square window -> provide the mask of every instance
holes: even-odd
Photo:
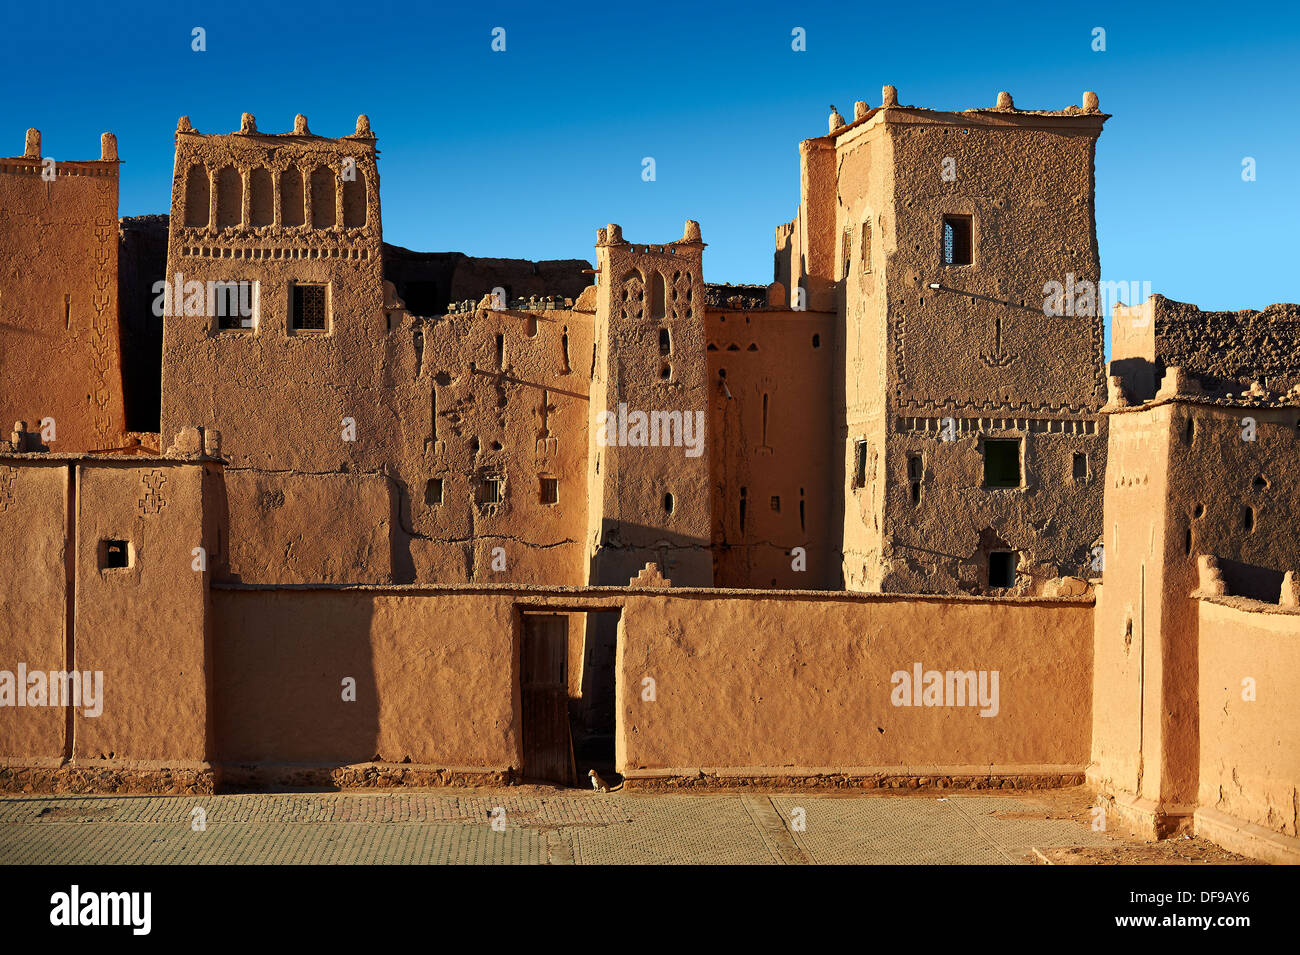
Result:
[[[1077,482],[1086,482],[1089,476],[1087,454],[1080,452],[1074,452],[1072,460],[1072,471],[1073,479]]]
[[[989,488],[1013,488],[1021,486],[1020,439],[985,439],[983,443],[984,459],[984,487]]]
[[[109,539],[104,539],[99,542],[98,551],[98,565],[100,569],[121,568],[127,568],[131,566],[131,551],[129,542],[123,540]]]
[[[326,285],[302,284],[295,283],[291,290],[291,322],[290,327],[292,331],[323,332],[327,330],[327,318]]]
[[[544,476],[540,478],[540,489],[539,500],[542,505],[555,505],[558,501],[558,479],[553,477]]]
[[[1015,578],[1016,556],[1015,552],[998,551],[989,553],[989,587],[994,588],[1009,588],[1014,586]]]
[[[942,258],[943,264],[953,266],[968,265],[972,264],[972,219],[968,216],[943,216],[943,239]]]
[[[484,477],[479,483],[477,498],[479,504],[494,504],[502,502],[504,480],[500,477]]]
[[[250,281],[232,281],[228,282],[214,282],[211,286],[209,309],[215,314],[218,331],[250,330],[256,326],[256,315],[258,291],[257,283]]]

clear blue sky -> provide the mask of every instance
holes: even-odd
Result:
[[[770,282],[774,226],[793,217],[798,191],[797,142],[824,133],[831,102],[848,116],[857,97],[877,106],[882,83],[896,84],[902,103],[949,109],[991,105],[1002,88],[1023,108],[1063,108],[1095,89],[1109,120],[1097,156],[1097,210],[1104,279],[1151,282],[1152,290],[1209,308],[1244,308],[1300,299],[1296,228],[1300,220],[1300,15],[1293,4],[1063,4],[849,4],[616,2],[557,8],[544,4],[180,2],[153,4],[9,3],[0,48],[6,56],[0,154],[20,154],[26,126],[43,129],[46,156],[95,158],[100,131],[113,130],[121,144],[121,215],[168,211],[175,120],[186,113],[201,132],[234,131],[247,110],[267,132],[288,130],[297,111],[322,135],[346,135],[365,111],[379,139],[385,239],[418,250],[535,258],[591,257],[597,227],[619,221],[630,239],[651,242],[676,238],[688,216],[702,223],[708,281]],[[207,52],[190,51],[193,26],[207,29]],[[791,51],[792,28],[807,29],[807,52]],[[506,28],[506,53],[491,51],[491,30]],[[1242,158],[1256,158],[1257,181],[1242,182]],[[657,181],[640,178],[644,156],[657,160]],[[1106,52],[1090,49],[1096,26],[1106,28]]]

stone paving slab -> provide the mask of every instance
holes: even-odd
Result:
[[[530,787],[500,790],[250,794],[174,797],[128,796],[29,796],[0,798],[0,864],[839,864],[1022,864],[1032,861],[1034,848],[1105,847],[1114,840],[1071,818],[1051,818],[1015,797],[761,794],[607,794]],[[196,807],[206,814],[203,832],[192,829]],[[495,830],[492,813],[498,808],[505,811]]]

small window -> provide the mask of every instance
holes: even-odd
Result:
[[[866,439],[860,439],[855,442],[854,473],[852,487],[857,488],[865,487],[866,482],[868,445]]]
[[[923,462],[921,454],[909,454],[907,460],[907,472],[909,480],[918,482],[922,479],[923,469]]]
[[[814,333],[812,337],[812,347],[816,349],[820,348],[820,336],[818,333]]]
[[[664,509],[667,514],[672,514],[675,506],[673,495],[670,493],[665,493],[663,500],[663,505]]]
[[[659,328],[659,352],[661,356],[667,356],[671,354],[671,338],[669,329],[665,328]]]
[[[427,481],[425,491],[425,501],[426,505],[439,505],[443,503],[443,478],[432,478]]]
[[[326,305],[326,285],[296,284],[292,286],[291,330],[296,331],[327,331]]]
[[[988,488],[1013,488],[1021,486],[1020,439],[985,439],[984,444],[984,486]]]
[[[1244,530],[1248,533],[1253,532],[1255,527],[1255,511],[1253,507],[1247,505],[1242,508],[1242,525]]]
[[[772,511],[780,513],[781,509],[781,500],[779,496],[773,495],[770,500],[770,506]]]
[[[558,479],[554,477],[542,476],[540,479],[540,485],[539,502],[543,505],[555,505],[558,501]]]
[[[844,264],[843,277],[846,278],[850,275],[852,260],[852,228],[846,227],[843,231],[843,260]]]
[[[124,568],[131,566],[131,556],[129,543],[123,540],[106,539],[99,541],[99,569]]]
[[[1079,482],[1086,482],[1089,476],[1087,454],[1082,452],[1074,452],[1072,460],[1072,472],[1074,481]]]
[[[943,264],[951,266],[970,265],[972,261],[972,222],[969,216],[943,216]]]
[[[994,588],[1009,588],[1014,586],[1015,578],[1016,556],[1014,552],[1002,551],[996,551],[989,554],[989,587]]]
[[[256,324],[257,288],[255,282],[245,281],[211,282],[210,289],[209,307],[215,315],[218,329],[224,331],[252,329]]]
[[[478,485],[478,493],[477,498],[479,504],[493,504],[500,503],[503,498],[503,489],[504,479],[494,476],[481,479]]]
[[[860,253],[864,274],[872,271],[872,224],[868,221],[862,223],[861,244],[861,249]]]

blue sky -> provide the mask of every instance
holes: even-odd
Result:
[[[942,108],[992,105],[999,89],[1010,90],[1022,108],[1064,108],[1092,89],[1111,118],[1099,142],[1096,203],[1104,279],[1151,282],[1152,290],[1208,308],[1244,308],[1300,299],[1296,230],[1300,217],[1300,13],[1290,4],[1087,4],[966,4],[614,3],[551,7],[541,4],[177,3],[160,4],[33,3],[10,7],[0,44],[8,65],[0,108],[4,155],[20,154],[26,126],[42,129],[46,156],[95,158],[101,130],[120,138],[122,216],[168,211],[175,120],[186,113],[201,132],[232,131],[247,110],[265,131],[286,131],[297,111],[323,136],[351,133],[358,113],[367,112],[379,140],[385,239],[414,249],[529,258],[591,257],[597,227],[618,221],[633,241],[675,239],[688,216],[702,223],[708,281],[769,282],[772,276],[773,229],[793,216],[798,198],[798,140],[824,133],[829,103],[850,115],[854,98],[878,105],[882,83],[897,85],[902,103]],[[207,52],[190,50],[193,26],[207,29]],[[491,30],[506,28],[506,52],[491,51]],[[657,181],[640,178],[645,155],[656,158]],[[807,51],[790,49],[794,27],[807,30]],[[1093,27],[1106,29],[1106,52],[1091,50]],[[1242,181],[1242,159],[1256,159],[1257,181]]]

